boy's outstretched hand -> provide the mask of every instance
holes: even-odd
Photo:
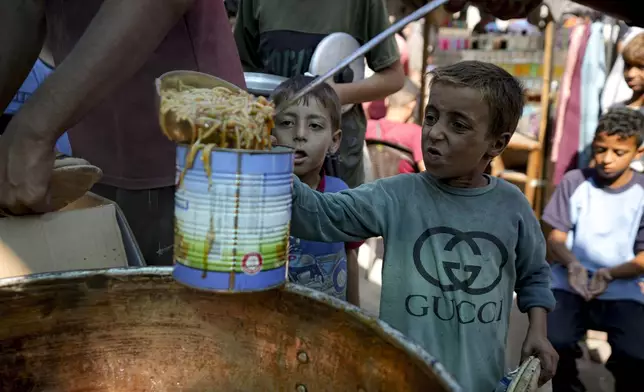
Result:
[[[556,351],[548,340],[547,335],[546,319],[547,315],[546,310],[542,308],[533,308],[529,310],[530,326],[527,333],[526,338],[523,344],[521,354],[521,364],[531,356],[539,358],[541,365],[541,371],[539,381],[539,386],[541,386],[551,379],[555,375],[559,357]]]

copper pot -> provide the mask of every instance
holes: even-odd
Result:
[[[148,267],[136,269],[118,269],[56,273],[0,280],[0,391],[254,391],[461,391],[452,379],[432,357],[385,324],[362,313],[358,308],[308,289],[293,285],[264,292],[248,294],[218,294],[191,289],[175,282],[171,277],[171,268]]]

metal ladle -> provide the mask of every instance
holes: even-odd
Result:
[[[343,70],[359,57],[364,55],[386,39],[404,28],[408,24],[425,16],[435,9],[445,4],[449,0],[434,0],[393,24],[388,28],[377,35],[339,63],[339,64],[322,75],[317,77],[309,84],[297,93],[290,99],[275,109],[275,114],[279,113],[296,102],[331,77]]]
[[[364,55],[387,38],[402,30],[406,25],[423,17],[449,0],[433,0],[409,15],[395,23],[359,48],[333,68],[324,74],[315,78],[311,83],[297,93],[289,100],[283,103],[275,110],[275,114],[279,113],[300,99],[328,79],[342,71],[359,57]],[[160,97],[163,90],[180,88],[181,85],[197,88],[205,88],[224,87],[238,92],[240,88],[224,80],[214,76],[194,71],[179,70],[169,72],[160,76],[155,82],[157,93],[157,107],[160,107]],[[171,112],[170,112],[159,116],[160,124],[165,134],[170,136],[172,140],[181,143],[188,143],[192,137],[192,128],[188,120],[180,120]]]

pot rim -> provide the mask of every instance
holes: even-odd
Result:
[[[287,283],[279,289],[302,296],[303,296],[345,312],[363,324],[367,325],[385,340],[403,350],[416,361],[433,370],[438,377],[438,381],[444,384],[447,389],[453,392],[462,392],[462,389],[441,363],[418,345],[405,338],[403,334],[379,319],[368,314],[360,308],[346,302],[309,288],[291,283]],[[33,284],[41,284],[49,282],[58,282],[62,279],[67,280],[85,279],[100,276],[119,279],[140,276],[163,277],[172,278],[173,267],[147,266],[149,267],[114,268],[86,270],[77,270],[43,273],[0,279],[0,290],[5,291],[13,290],[19,292],[24,288]]]

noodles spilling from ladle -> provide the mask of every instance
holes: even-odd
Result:
[[[160,121],[163,132],[172,141],[192,145],[186,161],[185,168],[190,170],[199,151],[204,150],[202,156],[209,180],[211,176],[210,154],[213,148],[226,148],[250,150],[269,150],[271,146],[270,132],[273,127],[273,104],[263,97],[256,98],[244,91],[235,91],[225,87],[201,88],[179,85],[178,89],[165,90],[161,92]],[[179,181],[181,185],[185,173],[185,169]]]
[[[160,109],[162,128],[167,137],[176,142],[193,144],[214,144],[215,147],[254,150],[266,150],[271,148],[270,131],[273,126],[272,118],[274,107],[265,97],[256,98],[244,91],[234,91],[224,87],[216,87],[212,89],[181,86],[178,90],[166,90],[161,92],[161,105]]]

